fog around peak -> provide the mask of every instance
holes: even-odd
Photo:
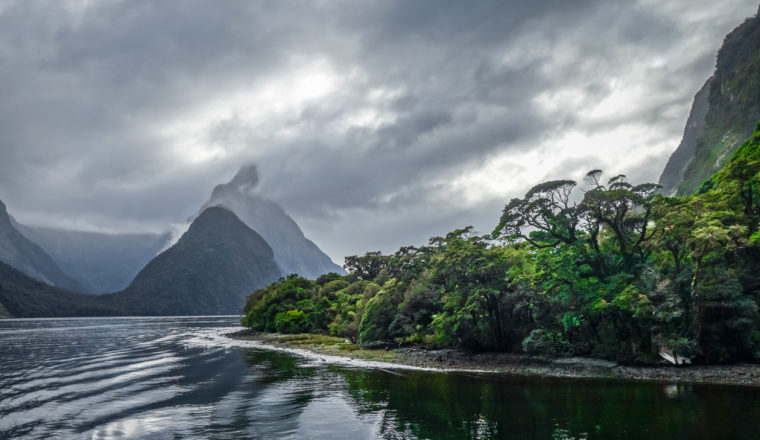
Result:
[[[254,164],[247,164],[242,167],[228,184],[230,186],[236,187],[240,192],[247,193],[252,193],[259,183],[259,175],[257,166]]]

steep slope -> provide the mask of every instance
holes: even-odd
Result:
[[[97,296],[77,293],[54,287],[32,278],[4,263],[0,263],[0,317],[6,312],[10,317],[29,318],[52,317],[93,316],[111,316],[123,314],[120,311],[102,303]]]
[[[255,166],[249,165],[242,168],[229,183],[216,186],[209,201],[203,206],[202,210],[212,206],[222,206],[234,212],[240,219],[264,238],[274,251],[274,258],[284,274],[295,273],[307,278],[314,279],[323,274],[331,272],[345,273],[341,267],[337,265],[311,241],[305,237],[298,225],[278,204],[255,193],[254,189],[258,183],[258,174]]]
[[[705,120],[708,109],[708,100],[710,93],[710,88],[713,80],[711,76],[706,82],[700,90],[695,96],[691,111],[689,116],[687,122],[681,142],[669,159],[659,179],[659,184],[663,186],[662,192],[667,195],[673,195],[684,180],[684,174],[687,167],[694,158],[697,148],[698,141],[703,140],[705,131]]]
[[[230,211],[216,206],[203,211],[177,243],[153,259],[137,276],[123,292],[101,296],[104,303],[131,314],[144,315],[174,315],[229,314],[238,313],[245,303],[245,297],[255,290],[267,286],[282,275],[273,259],[272,250],[262,237],[243,223]]]
[[[12,267],[17,269],[31,277],[62,288],[80,291],[84,290],[83,286],[78,282],[65,274],[51,257],[39,246],[27,238],[15,228],[7,212],[5,205],[0,201],[0,261]]]
[[[21,233],[44,249],[57,263],[63,271],[83,285],[87,292],[98,294],[119,291],[127,287],[141,269],[162,250],[169,238],[168,234],[111,234],[32,227],[16,224]]]
[[[664,193],[681,195],[694,192],[702,182],[716,172],[737,149],[745,139],[751,136],[760,116],[760,18],[755,14],[727,35],[718,53],[714,75],[696,96],[690,117],[681,144],[671,157],[660,179]]]
[[[724,192],[734,197],[736,202],[744,206],[742,213],[754,221],[760,221],[760,198],[758,194],[760,190],[760,123],[758,123],[752,136],[740,145],[736,152],[727,160],[725,165],[704,182],[698,190],[699,194],[723,188]],[[760,240],[758,236],[755,241]]]

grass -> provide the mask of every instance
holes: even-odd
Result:
[[[343,338],[319,334],[295,334],[291,335],[276,335],[276,343],[285,344],[295,347],[301,347],[308,346],[312,349],[325,353],[337,351],[348,352],[356,352],[360,350],[359,345],[350,343],[349,341]]]
[[[344,338],[318,334],[295,334],[291,335],[278,335],[278,342],[286,342],[295,345],[335,345],[348,343]]]
[[[715,366],[683,368],[658,367],[611,369],[587,368],[582,366],[570,367],[561,364],[547,363],[545,359],[536,360],[541,365],[516,363],[507,359],[495,362],[489,358],[484,361],[467,356],[455,358],[453,363],[447,360],[442,362],[434,357],[416,356],[409,356],[407,350],[370,350],[364,349],[341,338],[316,334],[298,334],[292,335],[265,333],[253,334],[253,339],[271,345],[279,344],[292,348],[298,348],[320,354],[347,357],[369,361],[375,361],[423,367],[442,368],[454,368],[496,372],[504,374],[525,376],[556,377],[609,378],[621,379],[663,381],[670,383],[704,383],[760,386],[760,375],[756,365]]]
[[[359,345],[351,343],[347,340],[343,338],[318,334],[272,334],[265,337],[265,341],[272,343],[282,344],[294,348],[302,348],[310,350],[314,352],[329,355],[344,356],[366,360],[390,362],[399,362],[399,354],[395,352],[386,350],[372,350],[362,349]]]

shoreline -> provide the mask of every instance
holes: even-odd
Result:
[[[750,364],[679,366],[648,366],[644,367],[619,365],[611,361],[579,357],[551,359],[508,353],[472,353],[450,349],[393,348],[389,349],[363,349],[340,338],[322,335],[304,334],[291,335],[253,332],[249,328],[222,335],[237,340],[259,342],[262,349],[276,349],[303,350],[315,355],[333,356],[350,360],[386,364],[388,368],[409,367],[444,372],[460,372],[525,377],[638,381],[673,384],[698,384],[760,387],[760,365]]]

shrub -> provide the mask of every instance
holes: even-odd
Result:
[[[566,353],[566,342],[563,341],[560,334],[555,333],[542,329],[534,329],[530,333],[522,342],[523,351],[529,354],[536,355],[545,355],[554,356]]]
[[[300,310],[288,310],[290,311],[277,313],[275,317],[275,328],[278,333],[284,333],[288,334],[308,332],[309,328],[309,325],[306,314]]]

